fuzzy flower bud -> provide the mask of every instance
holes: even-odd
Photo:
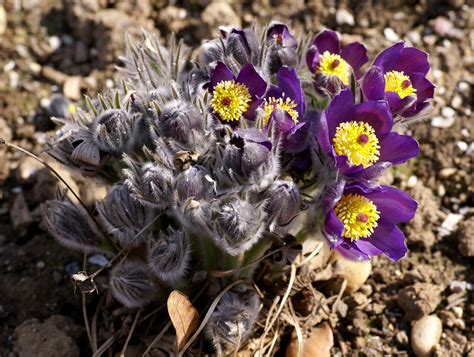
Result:
[[[129,190],[123,185],[119,185],[113,187],[107,196],[104,202],[97,204],[97,209],[99,213],[99,217],[104,226],[109,234],[113,236],[117,239],[121,246],[126,247],[138,246],[150,236],[151,228],[141,232],[144,227],[153,219],[153,211],[146,208],[131,198]]]
[[[205,168],[199,165],[195,165],[183,171],[176,177],[175,184],[175,188],[177,195],[178,202],[183,202],[190,198],[197,201],[202,200],[209,200],[214,197],[215,191],[215,182]]]
[[[189,241],[185,232],[181,230],[174,230],[170,228],[167,233],[160,232],[158,239],[151,242],[148,253],[148,265],[155,275],[161,280],[171,285],[176,284],[186,274],[191,254]]]
[[[214,233],[212,237],[215,243],[229,254],[234,256],[249,250],[260,238],[264,230],[264,220],[266,215],[261,205],[253,205],[247,201],[234,196],[230,196],[217,201],[212,205],[210,222],[213,222],[213,229]]]
[[[128,161],[130,168],[124,171],[126,177],[125,184],[130,191],[132,197],[145,205],[152,206],[150,207],[165,208],[171,194],[172,181],[174,178],[173,172],[162,165],[155,164],[150,162],[145,164],[141,169],[137,168],[129,159]]]
[[[101,240],[99,236],[92,227],[84,212],[70,202],[56,201],[48,201],[42,205],[42,215],[45,223],[49,231],[56,239],[60,243],[67,247],[83,252],[91,252],[104,251],[101,247]]]
[[[206,329],[207,333],[213,340],[218,352],[222,352],[226,345],[230,344],[232,349],[238,346],[251,335],[258,314],[259,306],[259,299],[255,291],[249,286],[244,283],[233,288],[224,295],[209,319]]]
[[[257,38],[255,34],[252,30],[248,29],[240,30],[236,29],[232,29],[227,35],[227,42],[226,46],[227,52],[230,55],[242,66],[246,64],[251,63],[256,64],[258,60],[258,53],[259,55],[258,46],[258,42]]]
[[[294,37],[290,33],[286,25],[276,23],[268,28],[267,35],[268,52],[267,55],[267,65],[270,73],[277,73],[278,69],[283,66],[295,67],[297,62],[298,57],[296,51],[297,47],[297,43]]]
[[[158,126],[164,136],[175,139],[177,141],[184,144],[188,143],[193,134],[192,129],[202,130],[203,126],[203,119],[201,114],[197,108],[191,104],[183,101],[173,101],[168,103],[163,107]]]
[[[263,165],[269,161],[271,154],[272,145],[268,137],[261,132],[255,129],[240,129],[235,131],[231,139],[224,152],[223,158],[225,167],[241,177],[248,178],[254,173]]]
[[[141,263],[130,261],[126,261],[123,263],[118,265],[112,272],[110,283],[112,294],[118,301],[129,308],[134,308],[144,306],[154,299],[155,285],[149,276],[147,266]]]
[[[133,141],[133,120],[124,110],[112,109],[101,113],[95,120],[92,127],[94,141],[101,150],[113,154],[120,154],[130,149]]]
[[[266,210],[271,220],[270,229],[272,231],[278,227],[287,228],[299,212],[301,199],[297,185],[291,180],[290,181],[284,180],[276,180],[265,193],[264,197],[268,200],[267,202]]]

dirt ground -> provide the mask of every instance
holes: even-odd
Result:
[[[474,4],[468,0],[395,0],[391,1],[261,0],[247,2],[198,0],[185,1],[143,0],[0,0],[0,137],[39,154],[56,126],[50,120],[50,98],[55,93],[62,93],[72,101],[79,101],[84,93],[92,94],[113,86],[117,78],[114,68],[122,51],[125,30],[139,34],[140,28],[155,29],[164,36],[174,31],[190,46],[212,36],[220,25],[247,26],[255,20],[264,23],[272,19],[282,20],[291,25],[294,31],[317,32],[324,27],[340,31],[343,41],[362,40],[367,44],[371,56],[400,39],[429,53],[432,66],[430,77],[437,87],[432,115],[409,129],[421,145],[421,157],[388,173],[383,180],[406,189],[419,201],[420,207],[414,221],[405,226],[410,254],[395,265],[384,258],[375,258],[372,275],[359,291],[342,298],[346,308],[340,310],[334,322],[336,332],[333,355],[413,355],[409,340],[412,322],[425,314],[435,313],[443,321],[443,331],[435,356],[473,356],[474,288],[474,268],[473,142]],[[20,153],[0,147],[0,356],[90,356],[83,324],[80,293],[75,294],[69,276],[82,266],[82,258],[57,244],[44,230],[40,219],[39,204],[57,195],[57,186],[51,174]],[[81,191],[84,180],[61,170],[62,174]]]

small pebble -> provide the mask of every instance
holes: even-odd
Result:
[[[399,40],[399,36],[398,35],[392,28],[388,27],[383,30],[383,31],[385,38],[390,41],[395,42]]]
[[[456,111],[453,108],[449,107],[443,107],[441,111],[441,115],[446,118],[451,118],[455,116],[456,115]]]
[[[470,133],[468,129],[467,128],[463,128],[461,131],[461,134],[465,137],[467,138],[470,137]]]
[[[401,330],[403,331],[400,331],[396,334],[395,338],[397,342],[398,343],[403,346],[406,346],[408,343],[409,342],[408,337],[405,331]]]
[[[54,51],[61,47],[61,41],[59,37],[55,36],[51,36],[48,41],[49,45],[53,51]]]
[[[7,15],[6,11],[3,6],[0,5],[0,35],[2,35],[6,32],[7,26]]]
[[[415,184],[416,186],[418,180],[416,176],[415,175],[411,175],[413,176],[410,176],[406,183],[407,187],[411,188],[415,187]]]
[[[453,23],[446,18],[440,16],[435,19],[433,23],[433,30],[440,36],[444,36],[448,34],[454,28]]]
[[[462,99],[459,95],[455,95],[452,99],[451,104],[452,107],[456,109],[459,109],[462,105]]]
[[[442,322],[436,315],[425,316],[416,322],[415,323],[412,328],[411,335],[411,345],[414,352],[417,357],[427,357],[431,355],[435,347],[439,342],[442,332]]]
[[[462,141],[458,141],[457,143],[456,141],[456,144],[460,151],[464,152],[468,150],[469,146],[466,142]]]
[[[45,264],[44,261],[40,261],[36,263],[36,266],[38,270],[41,270],[45,268]]]
[[[4,72],[8,72],[14,69],[16,65],[16,63],[15,62],[11,60],[12,61],[8,61],[3,67]]]
[[[439,173],[439,176],[443,178],[447,178],[453,175],[457,172],[457,169],[455,168],[449,167],[451,168],[446,168],[442,169]]]
[[[464,81],[460,81],[458,84],[458,88],[460,92],[464,93],[468,91],[469,91],[470,87],[470,84]]]
[[[431,124],[433,127],[442,128],[447,128],[451,127],[454,123],[455,119],[454,117],[448,118],[444,118],[441,116],[436,116],[432,118]]]
[[[109,260],[103,255],[98,254],[96,255],[90,256],[88,260],[89,262],[90,263],[102,267],[108,264]]]
[[[455,314],[457,318],[462,318],[463,314],[463,309],[461,307],[457,306],[453,307],[452,309]]]
[[[345,25],[354,26],[355,23],[353,15],[346,9],[342,8],[336,11],[336,20],[337,24],[341,25]]]
[[[454,326],[462,330],[464,330],[466,327],[465,321],[463,319],[457,318],[454,322]]]

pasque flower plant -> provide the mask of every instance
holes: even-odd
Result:
[[[429,67],[425,53],[398,43],[379,54],[364,74],[364,66],[368,61],[366,46],[357,42],[342,46],[337,33],[326,29],[305,43],[282,23],[273,23],[263,29],[222,28],[220,38],[201,44],[199,62],[190,62],[189,49],[172,37],[167,47],[147,33],[141,43],[128,37],[122,85],[114,91],[86,101],[86,106],[72,116],[56,119],[62,126],[49,154],[64,164],[89,176],[99,177],[111,185],[107,197],[91,212],[66,199],[49,202],[43,206],[44,221],[51,233],[60,243],[83,252],[127,253],[111,271],[110,288],[117,301],[133,309],[163,298],[173,287],[192,294],[205,281],[210,287],[203,293],[212,298],[225,283],[241,278],[248,280],[227,291],[209,319],[205,330],[219,351],[235,347],[252,334],[260,304],[251,282],[264,259],[271,268],[271,252],[297,249],[316,230],[322,233],[330,247],[353,260],[366,260],[383,253],[396,262],[407,253],[404,235],[397,225],[413,218],[417,205],[406,193],[392,187],[380,185],[376,179],[390,166],[401,164],[418,155],[419,147],[415,139],[398,131],[399,117],[404,117],[403,123],[415,119],[426,109],[433,95],[433,86],[426,78]],[[279,266],[271,274],[272,278],[287,271]]]

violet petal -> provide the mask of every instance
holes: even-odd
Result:
[[[363,94],[366,100],[383,100],[385,91],[385,83],[384,74],[381,68],[376,66],[372,66],[363,77],[361,86]]]
[[[393,119],[387,101],[367,101],[359,104],[355,106],[354,119],[356,121],[365,122],[371,125],[375,129],[376,134],[379,138],[385,134],[390,132],[392,128],[393,124]]]
[[[336,32],[329,30],[323,30],[314,39],[313,43],[318,49],[319,53],[323,53],[327,51],[333,54],[339,54],[340,52],[339,38]]]
[[[379,249],[393,261],[397,261],[407,254],[407,248],[404,235],[402,231],[396,226],[383,218],[379,219],[377,228],[375,228],[374,232],[368,239],[373,245]]]
[[[377,56],[374,61],[373,65],[381,68],[384,73],[393,70],[393,68],[397,63],[398,59],[401,55],[404,48],[404,43],[405,42],[401,41],[386,49],[379,54]]]
[[[358,42],[354,42],[349,44],[343,48],[341,53],[341,57],[349,63],[354,71],[356,71],[368,61],[367,50],[366,46]]]
[[[420,148],[417,142],[413,137],[406,135],[402,135],[395,132],[391,132],[382,138],[380,142],[380,151],[379,162],[389,162],[393,164],[399,164],[403,163],[412,158],[416,157],[420,153]]]

